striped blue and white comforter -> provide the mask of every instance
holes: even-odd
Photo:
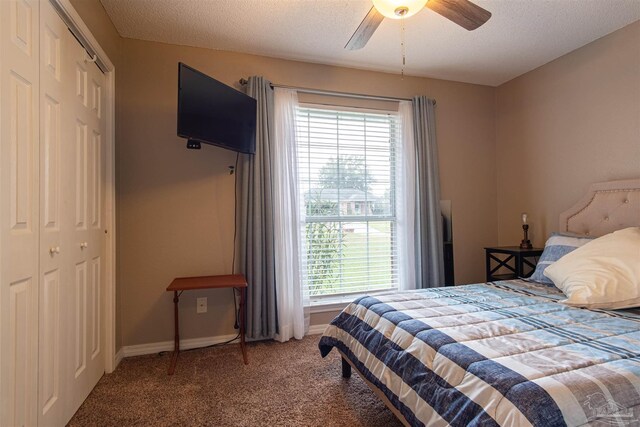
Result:
[[[353,302],[329,325],[318,345],[324,357],[335,346],[356,366],[363,376],[383,393],[410,425],[505,426],[640,426],[640,315],[630,311],[612,312],[572,308],[559,303],[563,296],[558,290],[519,280],[404,292],[382,296],[361,298]]]

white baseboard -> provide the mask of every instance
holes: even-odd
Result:
[[[151,343],[127,346],[122,347],[123,357],[129,357],[156,353],[164,351],[172,351],[174,347],[174,341],[165,341],[161,342]],[[235,338],[236,334],[229,335],[206,337],[190,339],[185,339],[180,341],[180,347],[182,350],[186,350],[199,347],[203,347],[224,342],[229,341]]]
[[[123,348],[120,348],[116,354],[114,358],[114,371],[124,357],[124,353]]]
[[[126,346],[121,348],[116,355],[115,366],[124,358],[128,357],[159,353],[163,351],[172,351],[174,347],[174,341],[165,341],[160,342]],[[190,339],[185,339],[180,341],[180,349],[185,350],[217,344],[229,341],[237,336],[233,334],[231,335],[215,336]],[[322,334],[328,325],[324,324],[322,325],[313,325],[309,327],[308,335],[313,335]]]
[[[308,335],[313,335],[322,334],[325,330],[327,328],[328,324],[323,324],[319,325],[312,325],[310,326],[308,331]]]

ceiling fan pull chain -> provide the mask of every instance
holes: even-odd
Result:
[[[406,58],[405,53],[406,55],[405,44],[405,20],[403,15],[401,18],[401,48],[402,62],[401,75],[401,79],[405,78],[404,77],[404,71],[406,63]]]

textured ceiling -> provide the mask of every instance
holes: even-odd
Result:
[[[268,56],[397,73],[401,71],[401,24],[398,20],[385,19],[364,49],[348,52],[344,46],[372,5],[369,0],[101,0],[118,31],[123,37],[263,55]],[[406,60],[405,74],[496,86],[640,19],[640,0],[474,0],[477,4],[492,12],[493,16],[485,25],[471,33],[427,9],[405,20]]]

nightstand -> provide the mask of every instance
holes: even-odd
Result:
[[[486,247],[486,278],[487,282],[493,281],[515,279],[515,278],[528,277],[534,272],[539,258],[543,251],[543,248],[539,248],[523,249],[518,246],[504,246],[502,247]],[[498,273],[502,268],[506,269],[508,273]]]

